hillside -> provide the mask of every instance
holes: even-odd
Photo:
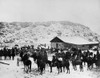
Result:
[[[57,36],[70,37],[75,37],[73,36],[77,37],[75,36],[81,37],[87,40],[92,42],[93,41],[100,41],[100,36],[97,34],[93,32],[87,27],[83,25],[77,23],[73,23],[68,21],[50,21],[48,22],[34,22],[36,23],[28,22],[0,22],[0,36],[1,34],[0,39],[1,39],[0,43],[4,44],[5,45],[11,45],[12,43],[12,46],[16,44],[23,45],[28,44],[26,45],[34,44],[36,45],[41,43],[43,44],[47,43],[45,44],[49,44],[49,42],[53,37]]]

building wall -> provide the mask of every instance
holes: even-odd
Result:
[[[53,48],[64,49],[64,43],[60,42],[52,42],[51,44],[51,48]]]
[[[90,48],[90,46],[97,46],[97,44],[93,44],[83,45],[77,45],[68,43],[58,42],[51,42],[51,48],[61,49],[72,48],[73,47],[74,48],[78,48],[84,50],[86,50]],[[58,43],[58,48],[57,46]]]
[[[89,45],[78,45],[67,43],[65,43],[65,48],[68,48],[66,47],[71,48],[76,48],[84,50],[89,49]]]
[[[89,49],[89,45],[77,45],[77,48],[80,49],[85,50]]]
[[[64,48],[66,48],[64,49],[73,47],[75,46],[69,43],[64,43]]]

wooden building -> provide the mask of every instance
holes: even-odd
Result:
[[[64,40],[63,42],[60,38],[56,37],[50,41],[51,43],[51,48],[61,49],[65,47],[64,44]]]
[[[51,43],[51,48],[61,49],[72,48],[86,49],[92,48],[93,46],[97,46],[100,44],[97,42],[90,42],[82,38],[78,37],[65,37],[67,38],[63,37],[55,37],[50,41]]]

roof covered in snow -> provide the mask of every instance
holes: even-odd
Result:
[[[88,41],[80,37],[74,36],[74,37],[56,37],[50,41],[57,42],[57,41],[66,42],[66,43],[78,44],[78,45],[81,45],[81,44],[98,44],[98,42],[95,41],[95,42],[90,42],[90,41]],[[58,40],[57,39],[58,39]],[[57,41],[56,40],[57,40]]]

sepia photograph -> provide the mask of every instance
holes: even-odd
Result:
[[[100,78],[100,0],[0,0],[0,78]]]

